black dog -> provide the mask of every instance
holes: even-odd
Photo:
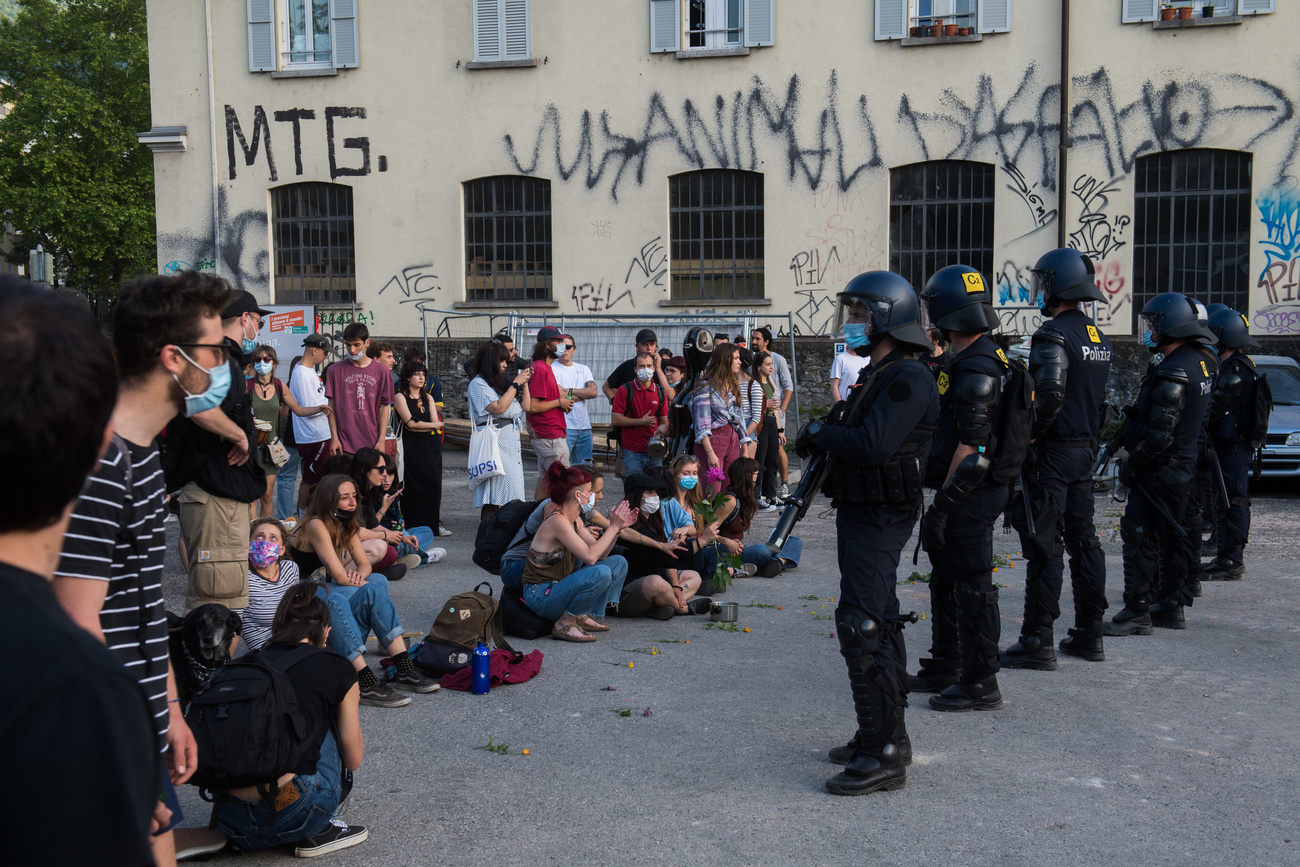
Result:
[[[187,707],[197,690],[211,679],[230,658],[230,648],[234,637],[242,634],[241,622],[238,616],[223,605],[210,603],[198,607],[181,618],[169,612],[169,651],[182,707]]]

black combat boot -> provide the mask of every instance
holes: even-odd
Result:
[[[1105,659],[1100,622],[1095,628],[1073,628],[1068,630],[1069,635],[1060,642],[1059,649],[1064,654],[1095,662],[1099,662]]]
[[[1205,580],[1216,581],[1233,581],[1242,580],[1244,573],[1244,564],[1227,557],[1219,556],[1204,568],[1203,576]]]
[[[857,744],[854,754],[844,770],[826,782],[827,792],[839,795],[862,795],[880,791],[892,791],[904,788],[906,784],[906,767],[899,741],[901,713],[886,712],[884,692],[872,676],[873,672],[855,669],[850,667],[850,681],[859,728],[855,738]],[[906,742],[910,754],[910,741]]]
[[[1172,629],[1187,629],[1184,611],[1184,605],[1172,599],[1166,599],[1152,606],[1150,613],[1150,621],[1155,626]]]
[[[939,711],[954,712],[962,712],[976,710],[994,710],[1002,708],[1003,704],[996,676],[991,676],[984,680],[968,684],[962,683],[953,685],[944,690],[938,695],[932,696],[929,701],[932,708]]]
[[[912,746],[903,719],[903,709],[899,708],[897,712],[897,722],[894,740],[904,764],[909,766],[912,762]],[[829,758],[832,763],[839,765],[846,765],[850,763],[856,754],[860,743],[860,734],[856,732],[854,736],[846,745],[834,747],[829,750]]]
[[[1051,628],[1036,630],[1034,634],[1022,634],[1019,641],[999,654],[1001,668],[1028,669],[1042,671],[1054,671],[1058,669],[1057,659],[1053,646],[1053,637]]]
[[[1103,624],[1104,635],[1113,636],[1150,635],[1153,633],[1151,615],[1146,612],[1138,612],[1126,606],[1111,620]]]
[[[960,664],[957,660],[923,658],[920,662],[920,668],[917,674],[909,676],[909,692],[926,693],[937,693],[954,684],[959,682],[961,673]]]

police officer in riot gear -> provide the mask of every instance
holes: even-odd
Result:
[[[1206,426],[1221,472],[1224,487],[1219,499],[1226,495],[1227,502],[1218,502],[1216,526],[1217,556],[1205,567],[1204,578],[1208,580],[1240,580],[1244,574],[1243,549],[1247,542],[1250,524],[1249,475],[1252,454],[1262,445],[1267,430],[1268,410],[1271,400],[1268,384],[1247,353],[1261,349],[1249,332],[1245,316],[1225,306],[1210,315],[1208,326],[1217,338],[1221,366],[1212,391]]]
[[[1195,471],[1196,476],[1184,510],[1183,525],[1190,547],[1186,584],[1188,591],[1193,598],[1199,598],[1202,594],[1201,578],[1202,574],[1201,554],[1203,545],[1203,533],[1206,523],[1204,510],[1209,509],[1213,513],[1214,496],[1211,475],[1218,476],[1212,470],[1211,463],[1212,441],[1204,424],[1198,437]],[[1219,367],[1219,357],[1215,350],[1218,340],[1208,325],[1209,314],[1207,305],[1193,298],[1192,302],[1197,308],[1197,321],[1209,337],[1196,340],[1191,344],[1204,362],[1212,382],[1217,378]]]
[[[807,424],[795,444],[802,456],[825,451],[835,462],[823,488],[836,508],[841,592],[835,614],[836,630],[847,665],[859,728],[850,743],[830,751],[831,760],[848,767],[826,783],[828,791],[846,796],[903,788],[912,751],[903,720],[908,689],[905,647],[896,589],[896,569],[923,506],[922,470],[938,413],[938,395],[932,376],[915,354],[930,352],[930,344],[919,324],[919,303],[909,281],[892,272],[876,271],[855,276],[837,298],[846,342],[860,353],[870,353],[871,364],[862,370],[850,400],[836,405],[827,424]]]
[[[1193,601],[1187,584],[1192,546],[1183,522],[1195,472],[1197,442],[1211,394],[1211,370],[1200,348],[1214,338],[1200,322],[1197,304],[1183,294],[1168,292],[1151,299],[1141,311],[1144,342],[1153,353],[1163,353],[1163,360],[1144,377],[1135,406],[1126,407],[1123,444],[1129,456],[1120,468],[1120,479],[1129,489],[1129,499],[1120,523],[1125,577],[1124,608],[1103,626],[1107,635],[1151,634],[1153,625],[1185,629],[1184,607]]]
[[[1069,551],[1076,625],[1061,642],[1061,652],[1093,661],[1103,661],[1102,622],[1107,603],[1105,592],[1105,560],[1093,521],[1092,467],[1104,412],[1105,388],[1112,357],[1112,344],[1079,307],[1084,300],[1107,301],[1094,281],[1094,265],[1087,255],[1065,247],[1043,255],[1032,270],[1036,303],[1051,318],[1034,334],[1028,363],[1038,397],[1034,427],[1035,447],[1024,477],[1030,484],[1022,494],[1028,508],[1041,501],[1046,510],[1035,512],[1043,519],[1031,537],[1026,526],[1018,526],[1028,567],[1025,590],[1025,613],[1019,641],[1001,654],[1002,667],[1057,670],[1053,643],[1053,623],[1059,616],[1064,570],[1063,551]]]
[[[926,485],[938,491],[921,521],[921,540],[931,559],[932,631],[931,658],[923,659],[919,674],[911,678],[911,690],[941,693],[930,698],[932,708],[945,711],[992,710],[1003,705],[997,681],[1000,622],[997,590],[992,581],[992,535],[994,523],[1008,502],[1008,479],[998,472],[994,427],[1011,364],[987,332],[995,321],[991,296],[979,272],[965,265],[952,265],[939,270],[929,280],[922,294],[932,324],[939,327],[955,352],[948,370],[939,376],[940,412],[927,466]]]

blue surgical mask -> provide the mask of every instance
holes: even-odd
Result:
[[[205,369],[209,376],[209,384],[206,390],[198,394],[190,394],[181,383],[179,377],[173,374],[175,380],[185,394],[184,407],[182,411],[183,416],[190,417],[220,406],[230,388],[231,376],[229,364],[224,362],[212,368]],[[202,368],[182,350],[180,351],[187,361],[196,367]]]
[[[846,344],[855,349],[865,346],[868,342],[865,323],[846,323],[844,327]]]
[[[355,355],[347,352],[346,356],[349,360],[355,362],[359,362],[363,360],[366,356],[364,350],[362,352]]]
[[[245,330],[241,324],[241,330],[244,336],[241,342],[241,350],[244,355],[251,354],[255,349],[257,344],[255,339],[250,339],[247,335],[246,328]],[[255,331],[254,337],[256,337],[256,333]]]
[[[686,490],[690,490],[697,486],[698,481],[698,477],[692,476],[687,476],[680,478],[679,483],[682,488]]]
[[[1046,312],[1048,308],[1047,298],[1045,293],[1039,292],[1036,297],[1036,304],[1039,310],[1043,312]]]
[[[257,373],[263,375],[270,374],[274,368],[273,362],[266,360],[254,363],[254,368]]]
[[[1143,344],[1148,348],[1153,350],[1157,348],[1157,345],[1154,339],[1154,333],[1150,330],[1146,330],[1143,335]]]
[[[589,513],[593,510],[595,497],[594,494],[586,494],[588,500],[584,502],[579,502],[582,513]]]

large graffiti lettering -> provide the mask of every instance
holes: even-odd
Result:
[[[331,180],[349,176],[365,176],[371,173],[370,140],[367,136],[345,137],[337,143],[337,130],[343,120],[364,120],[367,116],[365,107],[325,107],[325,141]],[[224,105],[226,131],[229,181],[237,180],[238,161],[236,145],[246,167],[254,167],[260,151],[264,151],[270,181],[275,183],[279,179],[273,151],[271,129],[264,106],[258,105],[253,106],[252,137],[251,144],[244,133],[236,110],[230,105]],[[294,148],[295,174],[301,177],[304,173],[302,150],[302,122],[316,120],[315,110],[294,108],[273,112],[275,122],[291,124]],[[347,149],[360,151],[360,166],[339,165],[339,151]],[[387,157],[379,156],[379,171],[387,171]]]
[[[404,297],[400,303],[405,304],[415,303],[428,293],[441,290],[438,274],[432,273],[432,264],[409,266],[391,277],[379,292],[381,296],[390,289],[397,289]]]
[[[625,286],[620,290],[615,288],[612,283],[606,283],[603,279],[594,284],[588,282],[573,287],[571,297],[579,312],[596,313],[609,310],[618,305],[623,299],[627,299],[631,306],[636,307],[631,288]]]
[[[1018,304],[1022,305],[1030,303],[1032,299],[1032,280],[1029,268],[1016,265],[1013,261],[1007,260],[994,278],[998,288],[998,305]]]
[[[1012,163],[1001,165],[1001,169],[1012,181],[1004,186],[1017,195],[1027,208],[1031,218],[1035,224],[1035,228],[1030,233],[1051,224],[1057,217],[1057,209],[1047,209],[1043,199],[1035,190],[1037,183],[1031,183],[1026,180],[1022,172]]]
[[[1071,188],[1071,195],[1080,201],[1082,208],[1079,216],[1080,228],[1069,234],[1069,246],[1095,259],[1101,259],[1123,247],[1127,243],[1120,238],[1132,219],[1125,215],[1110,216],[1106,212],[1109,202],[1109,196],[1118,192],[1119,182],[1115,179],[1105,183],[1085,173],[1077,178]]]
[[[638,254],[632,259],[625,277],[625,285],[631,283],[634,272],[639,272],[637,279],[643,281],[641,288],[647,288],[652,284],[665,289],[664,279],[667,274],[667,253],[662,240],[662,236],[657,236],[641,246]]]
[[[1265,237],[1258,242],[1264,247],[1265,263],[1256,285],[1265,291],[1266,306],[1256,310],[1252,322],[1255,328],[1270,334],[1300,334],[1300,282],[1300,200],[1295,179],[1287,178],[1284,184],[1256,200]]]

